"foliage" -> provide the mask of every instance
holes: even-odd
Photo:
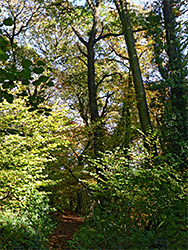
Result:
[[[117,151],[114,153],[109,152],[103,155],[102,159],[96,160],[92,163],[100,167],[103,171],[105,181],[98,179],[98,182],[87,183],[91,189],[93,194],[98,202],[94,211],[86,220],[84,225],[76,235],[71,243],[71,247],[78,249],[90,249],[91,246],[96,249],[106,249],[110,248],[117,249],[184,249],[186,242],[186,183],[184,177],[175,170],[173,165],[168,165],[163,158],[158,157],[158,164],[148,167],[148,163],[141,153],[136,155],[134,151],[130,152],[128,158],[121,153]],[[94,175],[96,179],[99,176]]]
[[[178,162],[182,161],[181,166],[179,163],[179,171],[185,171],[187,160],[187,128],[186,124],[187,116],[187,99],[186,95],[187,91],[187,63],[185,47],[186,42],[182,37],[182,35],[186,35],[185,25],[184,1],[154,1],[151,11],[149,11],[145,20],[146,24],[145,27],[147,30],[147,37],[152,38],[153,52],[153,63],[157,66],[159,74],[159,78],[156,78],[156,69],[152,73],[148,82],[150,90],[154,91],[155,95],[152,99],[152,108],[158,109],[157,124],[161,134],[160,139],[162,151],[170,154],[169,163],[173,157]]]
[[[44,102],[44,93],[47,87],[53,86],[53,83],[50,78],[50,74],[51,68],[47,67],[46,63],[38,58],[37,61],[27,58],[20,56],[20,61],[16,61],[16,53],[20,50],[17,41],[12,41],[3,33],[1,27],[0,32],[0,84],[1,82],[0,91],[0,102],[4,102],[2,101],[5,100],[10,103],[13,103],[13,100],[17,98],[27,99],[27,104],[32,107],[30,111],[37,109],[41,112],[41,111],[45,112],[46,108],[42,108],[40,104]],[[2,26],[17,26],[10,17],[4,20]],[[12,50],[12,49],[16,49],[16,52]],[[13,58],[11,57],[13,52]],[[36,90],[40,88],[40,91]],[[27,87],[30,86],[30,89]]]
[[[24,107],[24,101],[18,100],[11,104],[4,102],[0,105],[0,119],[1,123],[0,136],[0,190],[0,206],[1,228],[0,244],[2,249],[22,248],[41,249],[46,244],[47,238],[53,227],[53,224],[50,218],[51,213],[53,210],[50,206],[49,196],[52,186],[56,184],[56,180],[49,176],[47,169],[47,164],[56,161],[55,153],[66,148],[68,143],[64,131],[69,128],[69,124],[65,125],[65,114],[62,109],[54,111],[50,117],[43,114],[38,114],[38,111],[30,112],[28,107]],[[44,191],[50,186],[49,192]]]
[[[78,1],[5,0],[0,5],[1,9],[0,26],[0,249],[42,249],[46,247],[47,238],[52,228],[50,216],[54,206],[57,210],[72,209],[89,214],[83,226],[70,244],[73,249],[184,249],[186,240],[186,215],[185,170],[187,153],[186,130],[186,59],[186,22],[183,17],[185,1],[155,1],[147,11],[147,5],[144,10],[129,3],[122,8],[122,15],[126,10],[126,22],[129,18],[132,24],[135,41],[134,49],[139,58],[140,68],[135,73],[141,72],[147,97],[153,130],[146,129],[152,137],[147,139],[148,147],[152,147],[154,140],[158,134],[155,156],[138,145],[143,143],[138,132],[140,127],[137,109],[140,99],[134,92],[132,71],[135,65],[130,66],[130,59],[126,44],[122,35],[122,24],[114,3],[123,5],[127,1],[99,1],[89,0],[78,5]],[[166,18],[164,4],[172,3],[170,9],[172,15]],[[100,151],[111,150],[120,147],[114,152],[106,151],[99,159],[95,157],[100,155]]]
[[[45,194],[42,193],[35,190],[28,190],[27,195],[23,196],[24,200],[22,203],[22,209],[19,211],[18,209],[12,210],[6,210],[0,213],[0,248],[3,249],[47,249],[48,236],[54,227],[54,224],[50,218],[50,214],[53,210],[49,206],[49,201]]]

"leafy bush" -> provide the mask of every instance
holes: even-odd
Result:
[[[25,210],[23,209],[19,211],[8,210],[0,213],[0,249],[47,249],[46,245],[47,243],[47,237],[54,227],[54,225],[50,218],[50,214],[52,211],[48,204],[48,200],[45,195],[35,191],[31,191],[30,196],[27,197],[25,204]]]
[[[187,213],[186,208],[186,187],[183,175],[174,170],[174,166],[170,166],[164,162],[164,158],[157,157],[155,165],[150,163],[146,158],[139,154],[135,157],[135,152],[131,153],[127,157],[118,152],[104,154],[102,159],[95,160],[93,163],[102,169],[104,176],[104,180],[100,180],[98,176],[94,174],[95,180],[88,184],[93,191],[93,195],[96,201],[95,209],[92,215],[86,220],[84,225],[79,232],[75,235],[74,239],[70,244],[71,248],[82,249],[107,249],[111,248],[116,249],[186,249],[186,217]]]
[[[62,126],[65,118],[65,114],[62,110],[54,111],[52,115],[48,116],[36,112],[30,113],[22,100],[17,100],[11,105],[6,102],[0,103],[0,121],[1,125],[0,134],[0,221],[0,249],[44,249],[48,236],[53,228],[53,224],[50,217],[52,210],[49,205],[51,202],[48,198],[53,186],[56,182],[55,175],[49,176],[48,166],[53,167],[53,163],[57,161],[56,153],[65,148],[67,143],[66,138],[63,133],[68,126]]]

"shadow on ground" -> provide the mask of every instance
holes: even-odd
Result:
[[[49,240],[49,249],[56,249],[60,250],[65,249],[70,249],[66,247],[66,245],[67,241],[72,239],[73,236],[77,231],[84,219],[80,217],[77,213],[70,211],[64,211],[63,213],[59,213],[57,212],[53,215],[55,219],[57,222],[57,226],[54,231]]]

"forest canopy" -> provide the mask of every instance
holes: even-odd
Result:
[[[54,211],[72,210],[83,214],[85,220],[82,226],[69,243],[69,249],[186,249],[187,229],[186,169],[187,163],[187,38],[186,1],[182,0],[140,1],[141,3],[123,0],[88,0],[84,1],[52,0],[2,0],[0,4],[0,225],[0,249],[49,249],[48,238],[55,226],[52,217]]]

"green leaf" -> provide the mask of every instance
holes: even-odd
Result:
[[[176,234],[177,233],[177,229],[173,229],[172,227],[172,229],[170,228],[167,233],[168,236],[172,236]]]
[[[40,74],[44,72],[44,69],[40,67],[35,67],[37,68],[34,68],[33,72],[37,74]]]
[[[33,108],[29,108],[28,111],[31,112],[36,110],[36,108],[32,107]]]
[[[39,86],[41,83],[41,81],[37,80],[31,83],[35,86]]]
[[[6,75],[6,73],[7,73],[4,69],[0,68],[0,75],[1,77]]]
[[[161,218],[164,220],[168,219],[167,218],[167,215],[165,214],[161,214]]]
[[[0,54],[0,60],[2,61],[6,61],[9,57],[5,52],[4,54]]]
[[[7,101],[7,102],[12,103],[13,103],[13,100],[14,98],[12,94],[8,94],[6,91],[4,94],[4,96]]]
[[[9,88],[9,84],[10,83],[6,82],[2,85],[4,89],[5,89]]]
[[[16,80],[16,76],[12,73],[7,73],[6,76],[8,80],[12,81]]]
[[[32,61],[28,59],[24,59],[23,58],[22,63],[23,68],[27,69],[32,65]]]
[[[19,95],[22,96],[28,96],[27,92],[25,91],[24,91]]]
[[[8,41],[1,36],[0,37],[0,47],[7,46],[8,46]]]
[[[8,18],[3,21],[4,25],[8,26],[12,26],[14,22],[13,22],[12,18],[8,17],[10,18]]]
[[[45,66],[46,65],[43,61],[39,60],[37,63],[38,66]]]
[[[25,85],[29,85],[31,83],[27,80],[22,80],[22,84]]]
[[[40,76],[39,79],[41,82],[46,82],[49,78],[50,77],[44,76]]]
[[[4,55],[6,53],[4,51],[0,49],[0,55]]]
[[[40,114],[44,113],[44,110],[38,110],[37,113]]]
[[[40,102],[43,102],[45,100],[44,97],[39,97],[37,98],[38,102],[42,103]]]
[[[20,76],[26,80],[29,80],[31,77],[31,70],[29,69],[24,69],[26,70],[22,70],[19,74]]]
[[[50,87],[51,87],[55,84],[51,81],[46,84],[46,85]]]
[[[53,110],[50,108],[44,108],[45,111],[50,112]]]
[[[15,43],[13,43],[12,46],[13,48],[17,48],[19,46]]]
[[[13,88],[14,87],[14,83],[11,81],[7,82],[6,81],[3,85],[4,90],[5,89],[9,88]]]
[[[29,99],[30,104],[34,103],[32,102],[37,98],[35,96],[30,96]]]
[[[158,229],[164,224],[165,220],[163,221],[158,225],[157,229]]]
[[[53,68],[49,67],[47,69],[52,72],[53,70]]]

